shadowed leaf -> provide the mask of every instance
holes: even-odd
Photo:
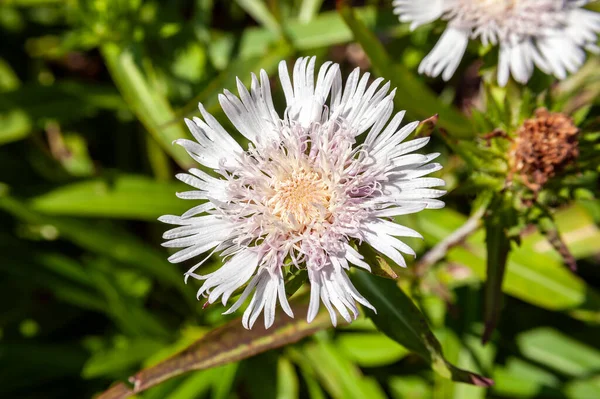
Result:
[[[429,363],[436,372],[446,378],[479,386],[490,387],[494,382],[490,379],[455,367],[444,358],[440,344],[429,328],[423,315],[408,296],[392,281],[379,278],[363,271],[357,271],[352,277],[359,290],[371,303],[377,309],[377,313],[367,309],[365,310],[379,330],[408,349],[416,353]]]
[[[240,319],[233,320],[222,327],[213,330],[196,342],[181,352],[166,360],[154,366],[139,372],[129,378],[134,387],[129,388],[123,383],[119,383],[100,395],[97,399],[124,399],[132,396],[164,381],[192,370],[202,370],[241,360],[257,354],[295,342],[318,331],[332,326],[327,312],[320,313],[310,324],[305,321],[307,306],[302,304],[292,307],[297,318],[291,319],[280,310],[275,318],[275,322],[271,328],[266,330],[260,325],[255,326],[253,330],[245,330],[242,325]]]

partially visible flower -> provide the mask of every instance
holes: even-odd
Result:
[[[400,22],[411,22],[412,29],[440,18],[449,22],[446,29],[432,51],[424,58],[419,67],[419,72],[434,77],[442,74],[443,80],[449,80],[455,72],[466,49],[469,39],[480,39],[483,45],[499,45],[499,54],[497,77],[499,85],[505,86],[510,74],[519,83],[526,83],[531,76],[535,65],[545,73],[554,75],[557,79],[565,79],[567,72],[575,73],[585,61],[586,56],[584,48],[597,54],[600,50],[596,45],[597,35],[600,30],[600,13],[580,8],[589,2],[585,0],[429,0],[425,1],[403,0],[393,0],[394,13],[399,15]]]
[[[445,192],[431,188],[445,184],[442,179],[423,177],[440,169],[440,164],[430,162],[439,154],[420,155],[412,153],[428,144],[428,137],[402,142],[419,125],[416,121],[399,128],[405,112],[398,112],[392,119],[394,91],[380,77],[369,84],[370,74],[360,75],[358,68],[350,74],[343,88],[339,65],[326,62],[318,72],[315,85],[315,57],[297,59],[291,80],[285,62],[280,63],[279,74],[287,104],[282,118],[276,111],[272,101],[269,79],[265,71],[260,71],[260,79],[253,75],[250,91],[238,80],[239,98],[228,91],[219,96],[221,106],[233,125],[250,143],[247,150],[243,149],[200,104],[201,117],[185,121],[197,141],[177,140],[198,163],[215,171],[213,175],[195,168],[176,177],[196,190],[177,194],[180,198],[206,201],[179,216],[162,216],[161,221],[179,226],[164,233],[166,247],[184,248],[168,259],[175,264],[210,251],[207,257],[191,268],[185,275],[204,281],[197,296],[207,295],[209,304],[221,299],[224,306],[236,290],[247,284],[240,297],[225,313],[234,312],[252,295],[241,322],[250,329],[262,312],[266,328],[273,324],[277,301],[289,316],[293,316],[284,288],[284,277],[290,268],[306,268],[311,286],[308,321],[314,320],[322,301],[330,314],[332,323],[336,324],[336,310],[347,322],[358,316],[356,301],[372,309],[371,304],[356,290],[346,273],[350,264],[370,270],[369,266],[352,243],[365,242],[400,265],[406,266],[401,253],[415,255],[414,250],[395,237],[421,237],[416,231],[395,223],[390,218],[445,205],[436,199]],[[223,258],[224,265],[210,274],[200,275],[195,272],[215,251]]]

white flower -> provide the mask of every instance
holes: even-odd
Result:
[[[184,248],[168,259],[175,264],[210,251],[207,257],[189,270],[186,275],[205,281],[197,295],[207,295],[209,304],[221,299],[224,306],[235,290],[248,283],[240,297],[226,313],[234,312],[252,295],[243,317],[243,325],[250,329],[262,311],[266,328],[272,325],[277,301],[289,316],[293,317],[284,288],[284,275],[292,268],[306,268],[311,286],[308,321],[313,320],[322,301],[336,325],[336,310],[348,322],[358,315],[356,303],[372,308],[369,302],[357,292],[346,273],[350,264],[370,270],[369,266],[353,246],[354,242],[365,242],[400,265],[406,266],[402,253],[414,255],[413,249],[395,237],[421,237],[417,232],[391,221],[391,217],[413,213],[428,208],[442,208],[444,203],[435,199],[445,192],[431,188],[445,184],[443,180],[424,176],[442,168],[438,163],[431,163],[439,154],[420,155],[411,153],[427,144],[427,137],[401,143],[417,127],[418,121],[399,128],[404,112],[397,113],[392,119],[394,91],[380,78],[369,83],[369,73],[361,75],[354,69],[343,88],[339,65],[326,62],[320,69],[314,84],[314,57],[297,59],[291,81],[285,62],[280,62],[279,73],[287,104],[283,118],[276,112],[272,101],[269,80],[265,71],[261,71],[259,80],[254,74],[249,92],[238,79],[239,98],[226,90],[219,98],[223,110],[237,130],[251,142],[246,152],[200,104],[201,117],[185,121],[197,141],[177,140],[198,163],[215,171],[212,175],[195,168],[176,177],[197,190],[177,194],[180,198],[206,201],[180,216],[163,216],[158,220],[179,226],[165,233],[166,247]],[[225,264],[213,273],[198,276],[194,271],[214,252],[219,252]]]
[[[531,76],[535,65],[546,74],[552,74],[559,79],[565,79],[567,72],[575,73],[585,61],[586,56],[584,48],[597,54],[600,50],[596,45],[597,35],[600,30],[600,14],[580,8],[590,1],[582,0],[426,0],[422,1],[406,0],[393,0],[394,13],[399,15],[400,22],[411,22],[412,29],[440,18],[449,22],[447,28],[431,52],[424,58],[419,67],[419,72],[434,77],[442,74],[443,80],[449,80],[455,72],[468,44],[469,39],[480,39],[483,45],[499,45],[499,54],[497,77],[499,85],[505,86],[510,74],[519,83],[526,83]]]

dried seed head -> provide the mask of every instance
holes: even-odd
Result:
[[[574,161],[579,154],[578,143],[578,128],[574,125],[573,120],[564,114],[550,112],[544,108],[539,108],[535,114],[535,118],[526,120],[519,129],[511,153],[512,173],[520,174],[525,184],[532,190],[537,192],[551,178],[563,171],[565,167]]]

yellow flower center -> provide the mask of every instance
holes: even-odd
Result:
[[[272,213],[296,230],[301,230],[313,222],[326,219],[331,196],[328,184],[324,182],[320,174],[310,170],[300,169],[299,171],[295,171],[287,177],[276,182],[273,187],[274,191],[274,195],[269,199],[268,204],[272,211]]]

